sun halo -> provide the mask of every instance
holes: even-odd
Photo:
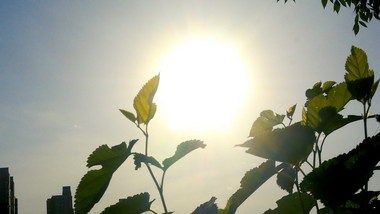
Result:
[[[199,131],[212,130],[216,130],[223,131],[236,114],[239,108],[242,103],[247,86],[247,80],[245,76],[246,68],[237,50],[227,44],[211,39],[196,39],[182,44],[172,50],[164,59],[160,67],[160,83],[157,101],[165,116],[168,121],[169,128],[175,130],[195,130]]]

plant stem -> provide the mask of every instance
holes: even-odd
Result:
[[[163,191],[162,186],[160,186],[149,164],[150,163],[146,163],[147,168],[158,190],[161,200],[164,210],[165,214],[168,213],[165,201],[163,194]],[[148,146],[149,138],[148,129],[148,125],[146,125],[146,130],[144,131],[142,130],[144,134],[146,139],[145,146],[145,156],[148,157]],[[163,183],[163,178],[162,181]]]
[[[302,198],[301,199],[301,194],[299,186],[298,174],[299,168],[297,165],[296,170],[297,168],[296,175],[296,186],[300,202],[301,207],[304,214],[307,214],[305,210],[304,204]]]
[[[312,168],[314,168],[312,164],[307,160],[304,161]]]
[[[302,174],[305,178],[306,175],[305,172],[299,167],[298,169]]]
[[[164,185],[164,180],[166,172],[166,168],[163,172],[161,180],[161,187],[163,193]]]
[[[368,104],[368,108],[366,108],[366,104],[367,102],[364,102],[363,107],[364,114],[363,117],[364,129],[365,139],[369,138],[368,137],[367,124],[367,120],[369,112],[370,106],[371,108],[371,104],[369,101]],[[368,192],[368,181],[365,185],[365,191]]]
[[[314,201],[315,199],[315,205],[317,210],[317,214],[321,214],[320,213],[318,202],[315,198]]]
[[[319,133],[316,140],[315,145],[315,149],[313,149],[313,166],[312,168],[314,169],[316,165],[316,154],[319,154],[319,149],[318,145],[319,139],[321,134]]]
[[[327,136],[325,135],[321,143],[321,145],[318,150],[319,165],[320,167],[322,160],[321,155],[325,140]]]
[[[363,105],[363,109],[364,113],[363,118],[364,125],[364,129],[365,139],[369,138],[368,137],[367,128],[367,117],[370,105],[368,106],[368,110],[367,112],[366,105],[366,101]]]

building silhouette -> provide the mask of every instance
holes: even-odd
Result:
[[[3,214],[18,214],[18,202],[16,197],[15,196],[15,189],[14,180],[12,176],[10,176],[9,169],[9,168],[5,167],[7,168],[0,168],[0,213]]]
[[[63,186],[63,188],[62,195],[55,195],[53,196],[49,199],[47,199],[47,214],[73,214],[72,197],[71,193],[70,186]]]

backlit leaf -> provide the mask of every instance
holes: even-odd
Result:
[[[138,153],[136,153],[135,152],[134,157],[135,170],[139,169],[141,167],[141,163],[150,164],[157,167],[162,169],[162,167],[160,163],[153,157],[149,156],[148,158],[146,155]]]
[[[327,96],[328,105],[331,106],[335,107],[337,110],[337,112],[339,112],[344,109],[344,107],[352,98],[352,96],[347,87],[346,83],[343,82],[333,87],[328,91]]]
[[[248,136],[253,137],[259,135],[268,131],[271,131],[273,127],[277,125],[282,123],[284,119],[285,115],[282,115],[274,114],[272,110],[265,110],[260,113],[260,117],[257,118],[253,124],[250,131],[250,135]]]
[[[122,143],[111,148],[110,149],[107,145],[103,145],[97,148],[88,158],[87,163],[87,167],[89,168],[93,166],[100,165],[103,167],[110,167],[108,168],[117,167],[121,164],[120,162],[124,161],[130,154],[131,150],[134,145],[138,140],[136,139],[137,140],[132,140],[129,142],[128,149],[125,142]]]
[[[339,114],[335,114],[333,117],[329,118],[327,123],[323,125],[323,132],[326,136],[330,134],[336,130],[350,123],[360,120],[364,119],[363,118],[362,116],[352,115],[348,115],[348,116],[344,118],[343,116]]]
[[[140,194],[129,197],[126,199],[120,199],[119,202],[111,206],[106,208],[101,214],[130,214],[139,214],[150,211],[150,207],[152,202],[149,201],[149,193],[145,192]]]
[[[89,157],[87,161],[87,166],[90,167],[100,165],[103,167],[101,169],[88,171],[83,177],[80,182],[76,191],[75,198],[75,204],[74,206],[76,214],[87,214],[92,208],[100,199],[103,195],[108,186],[113,174],[117,169],[127,158],[131,153],[131,149],[138,140],[132,140],[127,147],[125,142],[111,148],[110,149],[107,145],[103,145],[97,148]]]
[[[271,123],[270,124],[266,118],[259,116],[254,122],[251,128],[249,136],[252,137],[256,137],[254,136],[259,135],[261,134],[272,130],[273,129],[273,125]]]
[[[380,209],[379,204],[379,202],[377,198],[379,196],[380,192],[378,191],[362,191],[352,196],[350,200],[346,201],[345,205],[344,203],[344,208],[348,208],[353,213],[379,213]]]
[[[309,126],[308,125],[307,113],[304,107],[302,110],[302,119],[301,124],[305,126]]]
[[[312,147],[316,139],[314,132],[310,127],[301,125],[300,123],[296,123],[292,125],[281,129],[276,129],[271,132],[267,132],[252,139],[252,146],[246,151],[249,153],[263,158],[270,159],[291,164],[296,165],[301,161],[305,159],[309,155],[312,150]]]
[[[371,70],[369,70],[369,66],[367,61],[367,57],[366,53],[362,50],[353,46],[352,46],[351,50],[351,54],[346,61],[345,68],[347,72],[345,75],[345,80],[347,83],[347,87],[350,92],[354,98],[362,102],[369,98],[371,90],[374,80],[374,72]]]
[[[252,194],[263,184],[277,172],[275,166],[275,162],[271,160],[267,160],[267,161],[263,163],[258,167],[252,169],[245,174],[241,181],[240,189],[235,192],[229,199],[225,208],[221,213],[231,214],[235,213],[238,207]]]
[[[378,79],[372,86],[371,89],[371,93],[370,97],[372,100],[372,98],[376,92],[378,87],[379,81]]]
[[[344,109],[344,106],[350,101],[352,97],[347,88],[346,83],[341,83],[329,89],[326,97],[322,94],[315,97],[308,102],[307,109],[307,113],[305,110],[306,115],[303,115],[303,121],[307,121],[307,125],[309,126],[319,133],[324,132],[325,134],[329,134],[333,131],[349,123],[349,122],[353,122],[355,118],[350,118],[344,119],[338,112]]]
[[[122,114],[132,122],[135,123],[136,119],[137,120],[135,115],[132,113],[122,109],[119,109]]]
[[[322,90],[321,85],[323,84],[320,82],[316,82],[318,83],[315,83],[313,87],[311,89],[307,89],[305,93],[305,94],[307,98],[307,100],[310,100],[315,97],[323,93]]]
[[[293,105],[292,108],[291,106],[287,112],[287,116],[290,120],[292,118],[295,111],[296,107],[297,104]]]
[[[293,187],[295,182],[296,174],[297,173],[295,168],[292,165],[288,164],[287,164],[285,168],[284,168],[279,172],[277,174],[277,183],[280,188],[287,191],[288,193],[292,193],[293,191]]]
[[[305,191],[309,191],[316,199],[320,199],[325,205],[330,207],[335,208],[343,204],[348,200],[362,187],[368,182],[369,178],[373,175],[373,171],[380,160],[380,157],[378,153],[380,150],[380,133],[374,137],[366,139],[355,148],[348,153],[340,155],[322,163],[320,167],[316,168],[304,178],[301,184],[301,188]]]
[[[202,142],[204,141],[196,140],[190,140],[182,143],[177,146],[177,149],[175,153],[172,157],[168,158],[163,161],[163,166],[164,170],[167,170],[170,166],[183,157],[192,151],[199,148],[205,148],[206,146],[207,145]]]
[[[214,197],[212,197],[209,201],[202,204],[198,207],[197,207],[195,211],[192,212],[192,214],[218,214],[218,208],[216,204],[215,205],[216,198]]]
[[[335,84],[337,82],[333,81],[327,81],[323,84],[322,88],[322,91],[323,93],[327,93]]]
[[[270,123],[274,126],[282,123],[284,119],[285,116],[283,115],[276,114],[271,110],[265,110],[261,112],[260,115],[261,116],[267,119],[269,123]]]
[[[273,210],[271,209],[267,210],[264,214],[294,214],[300,214],[309,213],[311,210],[315,205],[314,199],[309,195],[305,193],[301,193],[295,192],[297,193],[290,194],[283,197],[275,203],[279,206]],[[301,204],[300,200],[302,200],[303,207]]]
[[[153,99],[158,87],[159,81],[159,74],[148,81],[141,89],[137,95],[134,100],[134,109],[136,110],[137,116],[138,124],[144,123],[147,124],[153,117],[156,111],[156,106],[153,102]]]

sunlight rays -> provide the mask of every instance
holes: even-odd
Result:
[[[176,48],[165,57],[160,67],[161,75],[160,91],[158,97],[159,102],[168,120],[168,124],[171,129],[180,130],[186,129],[205,130],[224,130],[242,103],[247,86],[247,82],[245,76],[245,66],[241,59],[237,50],[228,45],[218,41],[210,39],[195,39],[181,45]]]

